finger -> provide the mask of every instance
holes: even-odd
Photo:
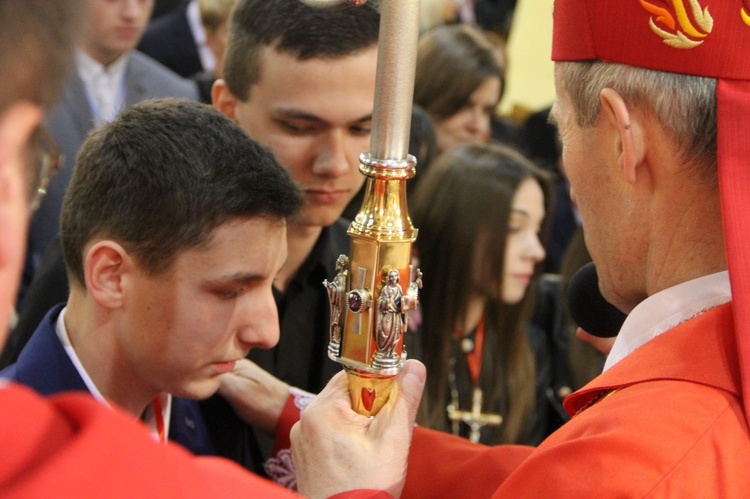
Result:
[[[426,376],[426,367],[420,361],[413,359],[408,359],[405,363],[401,373],[401,379],[399,385],[399,395],[408,410],[415,415],[420,403],[425,384]]]
[[[577,328],[576,333],[577,338],[589,344],[607,356],[611,350],[615,340],[615,338],[601,338],[593,335],[580,328]]]

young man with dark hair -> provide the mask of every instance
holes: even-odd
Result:
[[[349,252],[348,221],[339,217],[363,184],[364,177],[359,170],[359,155],[369,150],[371,118],[373,108],[380,14],[368,5],[331,11],[316,10],[297,0],[240,0],[236,6],[230,24],[223,78],[213,87],[213,104],[247,131],[251,137],[268,146],[303,191],[305,202],[300,214],[288,225],[289,254],[287,263],[274,284],[274,293],[279,310],[281,332],[279,345],[270,350],[250,352],[249,358],[266,370],[290,384],[311,392],[318,392],[341,367],[327,357],[329,304],[322,281],[335,275],[335,265],[338,255]],[[238,442],[230,428],[233,412],[215,399],[209,404],[210,428],[216,429],[223,452],[256,471],[262,471],[259,463],[270,454],[271,440],[261,431],[254,431],[248,448]],[[239,421],[234,420],[236,431],[247,431]],[[264,450],[259,452],[256,444],[260,441]]]
[[[230,463],[216,459],[196,458],[174,445],[157,445],[142,426],[115,409],[106,408],[86,394],[64,394],[45,399],[16,384],[4,382],[0,385],[0,425],[3,465],[0,469],[0,495],[11,497],[92,496],[121,497],[168,495],[187,497],[246,497],[253,493],[260,497],[287,497],[288,493],[244,472]],[[39,127],[43,111],[56,99],[69,64],[74,35],[78,27],[80,2],[73,0],[26,0],[22,2],[3,0],[0,4],[0,73],[0,183],[3,194],[0,199],[0,345],[4,343],[23,262],[24,244],[30,209],[37,201],[56,151]],[[143,273],[136,279],[143,284],[148,280],[163,279],[189,254],[213,254],[217,249],[215,241],[233,230],[247,237],[265,226],[283,244],[283,227],[278,216],[261,209],[253,212],[262,216],[246,219],[239,210],[239,218],[226,221],[209,241],[199,235],[190,235],[184,240],[205,243],[185,251],[172,262],[172,270],[156,268],[156,274]],[[158,150],[148,150],[150,163],[158,178],[161,158]],[[251,278],[241,286],[248,290],[258,285],[268,293],[269,284]],[[186,391],[197,392],[209,389],[210,383],[187,383]],[[226,308],[240,310],[246,307],[230,305],[243,300],[217,297],[215,301],[227,301]],[[270,312],[264,320],[273,337],[275,313]],[[149,250],[128,248],[127,255],[149,255]],[[246,185],[234,188],[235,197],[244,197]],[[134,257],[131,270],[148,268]],[[176,197],[171,185],[160,195]],[[244,257],[235,257],[233,261],[254,259],[242,250]],[[271,170],[279,170],[269,158],[266,163]],[[97,197],[90,209],[95,208],[103,198]],[[179,167],[191,168],[188,160]],[[180,302],[178,297],[168,303]]]
[[[113,404],[148,422],[157,438],[164,440],[168,435],[199,455],[214,453],[195,402],[171,397],[206,398],[218,389],[220,375],[228,371],[254,347],[269,348],[277,342],[278,324],[271,290],[274,278],[286,259],[286,220],[296,213],[302,201],[295,185],[266,149],[249,139],[240,128],[211,107],[189,101],[169,100],[144,102],[127,109],[116,121],[93,132],[82,147],[64,203],[61,219],[62,240],[71,290],[67,303],[51,309],[14,364],[2,372],[2,376],[27,385],[45,395],[70,390],[89,391],[104,404]]]

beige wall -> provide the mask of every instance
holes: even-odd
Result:
[[[552,39],[552,16],[553,0],[518,0],[507,49],[508,64],[506,80],[507,87],[500,106],[500,114],[516,117],[526,112],[532,112],[550,105],[554,99],[553,65],[550,59]]]

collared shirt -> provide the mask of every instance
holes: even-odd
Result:
[[[206,71],[214,72],[216,64],[215,55],[211,49],[207,44],[206,33],[201,21],[199,6],[197,0],[191,0],[186,10],[186,17],[197,48],[202,67]]]
[[[659,292],[649,297],[634,308],[623,324],[604,366],[605,371],[650,340],[709,309],[731,301],[732,296],[728,272],[723,271],[685,282]]]
[[[78,74],[84,84],[95,124],[99,125],[113,120],[123,105],[125,82],[125,72],[130,53],[125,53],[106,67],[93,59],[82,50],[78,49],[75,52],[75,61]]]
[[[476,20],[474,0],[458,0],[458,4],[459,10],[458,12],[461,23],[471,25],[476,25]]]
[[[78,357],[72,345],[64,322],[64,318],[67,308],[66,306],[60,313],[56,322],[55,329],[58,337],[66,353],[84,382],[87,388],[94,398],[106,406],[111,407],[111,405],[102,394],[93,381]],[[169,425],[171,414],[171,394],[162,393],[160,396],[160,404],[162,408],[162,413],[161,415],[164,426],[163,430],[164,442],[166,442],[166,437],[169,433]],[[143,421],[148,426],[151,431],[152,435],[157,441],[160,440],[156,419],[153,409],[153,404],[149,404],[143,415]]]

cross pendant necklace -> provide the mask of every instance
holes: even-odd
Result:
[[[481,429],[485,426],[500,426],[504,418],[499,414],[482,413],[483,392],[479,386],[479,376],[481,369],[484,334],[484,318],[482,318],[477,326],[475,337],[473,342],[468,338],[464,338],[461,342],[461,349],[465,353],[468,367],[472,380],[472,405],[470,411],[463,411],[459,409],[459,396],[455,373],[455,359],[451,357],[451,363],[449,375],[449,380],[451,396],[451,403],[446,407],[448,417],[452,424],[452,433],[459,434],[460,422],[468,425],[470,430],[469,440],[476,443],[480,440]]]

